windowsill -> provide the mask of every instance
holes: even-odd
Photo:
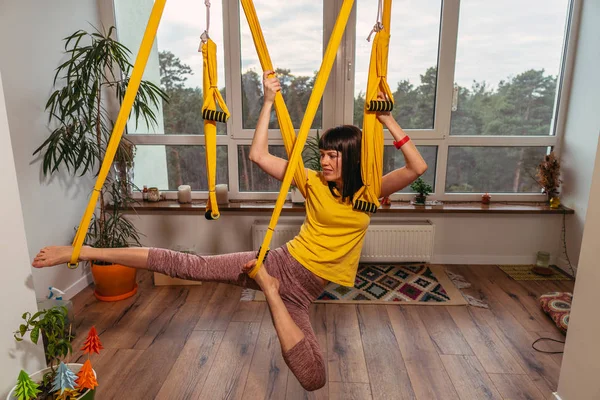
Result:
[[[428,213],[447,213],[520,214],[574,214],[574,210],[562,206],[557,209],[553,209],[543,202],[493,202],[489,205],[485,205],[478,202],[445,202],[440,205],[416,206],[404,201],[395,201],[390,205],[381,206],[376,214]],[[160,212],[187,213],[205,213],[206,200],[196,200],[189,204],[180,204],[176,201],[167,200],[158,202],[140,202],[133,207],[129,207],[128,210],[134,210],[138,213]],[[219,205],[219,213],[247,212],[273,212],[275,201],[232,201],[226,205]],[[304,205],[293,204],[288,201],[283,205],[282,214],[304,213],[305,209]]]

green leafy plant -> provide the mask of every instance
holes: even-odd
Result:
[[[60,87],[52,93],[46,104],[51,132],[49,136],[34,153],[42,155],[44,176],[50,175],[65,167],[70,174],[81,176],[89,172],[98,175],[112,132],[115,117],[107,105],[112,102],[122,102],[128,83],[132,65],[129,61],[131,52],[123,45],[114,39],[115,28],[111,27],[107,32],[79,30],[64,39],[67,58],[57,69],[53,84]],[[126,247],[130,245],[139,245],[139,234],[131,223],[123,217],[121,210],[134,203],[131,195],[133,184],[130,174],[136,147],[124,138],[119,145],[113,165],[116,175],[108,178],[100,193],[99,209],[89,228],[86,244],[98,247]],[[142,81],[133,105],[132,116],[136,124],[141,120],[148,126],[156,126],[157,117],[154,111],[167,96],[159,87],[149,81]],[[107,206],[107,199],[111,200],[114,206]]]
[[[321,171],[322,169],[320,159],[319,142],[320,138],[318,129],[315,136],[309,136],[306,141],[305,146],[302,153],[303,160],[306,168],[311,169],[315,171]]]
[[[302,158],[304,163],[304,167],[316,171],[321,171],[322,169],[320,161],[320,154],[319,147],[320,135],[318,129],[315,136],[308,136],[303,149],[302,154]],[[296,190],[296,186],[292,185],[291,187],[292,191],[292,201],[294,201],[294,190]]]
[[[418,194],[415,199],[415,202],[419,204],[424,204],[426,198],[434,189],[420,177],[414,181],[410,186],[412,190]]]
[[[30,340],[36,345],[41,337],[44,343],[45,357],[50,370],[43,378],[39,388],[42,390],[41,398],[50,393],[52,387],[52,383],[56,376],[58,366],[62,360],[72,353],[72,347],[71,342],[74,337],[71,333],[71,328],[68,318],[68,309],[64,306],[57,306],[49,309],[42,310],[32,314],[27,312],[22,315],[23,322],[14,334],[14,338],[18,341],[22,341],[29,335]]]

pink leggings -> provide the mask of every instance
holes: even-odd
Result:
[[[304,338],[291,349],[283,354],[284,360],[305,390],[310,391],[317,390],[326,384],[326,369],[322,354],[309,320],[309,306],[322,292],[323,288],[317,278],[290,255],[285,245],[270,251],[264,262],[264,266],[270,275],[278,279],[280,283],[280,295],[291,317],[304,334]],[[258,257],[256,252],[244,252],[214,256],[200,256],[168,250],[152,248],[149,253],[148,269],[174,277],[190,280],[221,282],[261,290],[255,281],[241,271],[245,263]]]

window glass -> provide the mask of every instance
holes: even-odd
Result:
[[[250,161],[249,157],[250,145],[240,145],[238,148],[238,166],[239,188],[240,192],[279,192],[281,187],[281,182],[265,173],[259,166]],[[269,152],[274,155],[282,158],[287,159],[287,154],[283,145],[273,145],[269,147]]]
[[[283,0],[255,0],[254,4],[272,62],[282,86],[282,94],[287,106],[294,128],[299,129],[313,88],[315,78],[321,64],[323,52],[323,2],[305,1],[294,2]],[[241,34],[242,104],[242,123],[244,129],[255,129],[263,102],[262,70],[243,9],[240,7]],[[322,104],[318,110],[312,125],[313,129],[321,128]],[[273,110],[269,128],[278,129],[278,124]]]
[[[144,80],[149,80],[164,89],[169,97],[169,102],[163,102],[161,110],[157,110],[160,122],[159,127],[151,128],[141,124],[136,125],[130,121],[128,127],[128,134],[145,133],[202,135],[204,125],[201,112],[203,101],[203,62],[202,53],[198,51],[200,44],[200,36],[206,28],[206,7],[203,1],[189,0],[169,0],[165,6],[156,37],[155,46],[144,72]],[[132,51],[131,62],[134,63],[148,20],[153,1],[143,0],[115,0],[114,3],[119,40]],[[226,101],[222,7],[221,1],[211,1],[210,14],[210,36],[217,46],[218,88]],[[226,135],[226,124],[217,123],[217,134]]]
[[[536,168],[543,160],[545,155],[549,152],[549,148],[545,147],[481,147],[449,146],[446,182],[446,192],[455,193],[541,193],[541,188],[535,180]]]
[[[431,185],[435,192],[435,181],[437,157],[437,146],[416,146],[428,166],[428,169],[422,177],[425,182]],[[405,166],[405,160],[402,152],[393,146],[384,146],[384,163],[383,167],[384,171],[384,175],[394,170]],[[413,193],[412,189],[408,186],[398,193]]]
[[[401,126],[406,129],[432,129],[435,112],[435,100],[437,84],[437,75],[441,6],[441,0],[412,1],[394,2],[392,6],[390,41],[387,80],[394,95],[395,103],[392,113]],[[377,1],[369,0],[358,0],[357,6],[356,47],[354,105],[354,124],[362,126],[363,113],[372,43],[366,40],[377,19]]]
[[[208,191],[208,180],[206,166],[206,157],[205,146],[195,145],[138,145],[134,159],[135,167],[134,184],[140,188],[144,185],[151,187],[157,187],[161,190],[177,190],[178,186],[184,184],[190,185],[193,191]],[[227,146],[217,146],[217,159],[216,184],[228,184],[228,161]]]
[[[462,0],[460,4],[460,14],[455,72],[455,99],[456,111],[452,112],[451,135],[514,135],[518,136],[553,135],[552,127],[559,72],[562,56],[568,0],[532,0],[524,2],[519,0],[492,1]]]

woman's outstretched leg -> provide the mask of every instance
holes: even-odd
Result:
[[[119,264],[140,269],[146,269],[162,273],[173,277],[190,280],[223,282],[258,289],[258,285],[243,272],[243,265],[256,256],[256,252],[244,252],[213,256],[198,256],[193,254],[183,253],[165,249],[132,247],[128,248],[95,248],[83,246],[80,253],[79,261],[99,261]],[[36,268],[48,267],[67,263],[70,259],[73,248],[69,246],[53,246],[42,249],[35,258],[32,264]]]
[[[120,264],[141,269],[147,269],[147,262],[150,249],[148,248],[131,247],[127,248],[109,248],[105,249],[99,248],[94,248],[87,246],[83,246],[80,252],[79,261],[88,261],[93,260]],[[32,265],[37,268],[49,267],[64,264],[70,261],[73,249],[73,246],[51,246],[41,249],[33,261]]]

